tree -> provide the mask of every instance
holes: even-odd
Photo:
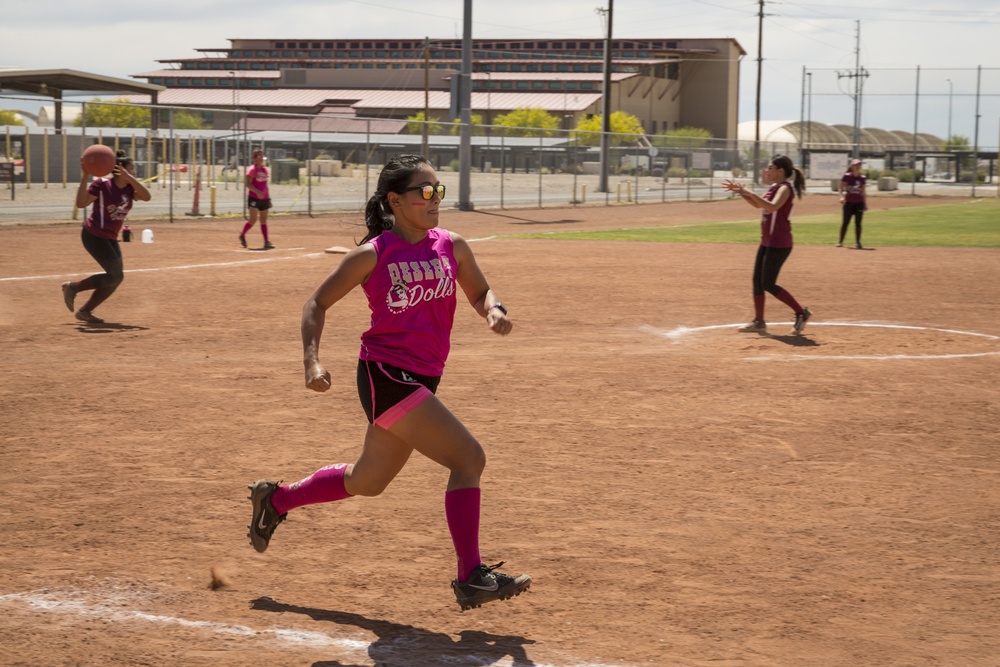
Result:
[[[110,127],[131,128],[150,127],[151,123],[150,108],[135,106],[120,98],[112,100],[108,103],[101,103],[100,98],[95,98],[86,104],[84,113],[73,121],[74,126],[82,126],[85,122],[88,127]]]
[[[709,130],[697,127],[687,126],[662,132],[654,137],[653,144],[658,147],[668,147],[685,149],[700,148],[704,146],[713,136]]]
[[[966,151],[970,150],[970,140],[966,137],[958,135],[953,135],[945,141],[942,147],[942,151]]]
[[[0,109],[0,126],[23,126],[25,125],[24,121],[19,118],[17,112],[10,110],[4,110]]]
[[[482,136],[486,134],[485,129],[483,126],[483,118],[481,114],[473,114],[470,115],[470,119],[472,135],[477,136]],[[461,131],[461,118],[456,118],[451,128],[451,134],[455,136],[460,135]]]
[[[173,116],[173,128],[177,130],[192,129],[204,129],[204,123],[202,118],[195,113],[187,111],[176,111]]]
[[[611,135],[609,142],[613,145],[632,144],[638,142],[640,137],[645,134],[640,120],[635,116],[626,112],[616,111],[611,114],[609,123]],[[586,145],[598,145],[600,141],[600,135],[603,125],[602,115],[594,115],[580,120],[576,128],[576,137],[579,143]]]
[[[442,129],[441,125],[437,123],[432,119],[427,123],[424,123],[425,119],[424,111],[419,111],[415,115],[407,117],[407,132],[411,134],[423,134],[425,124],[426,124],[428,135],[440,134]]]
[[[559,119],[541,108],[533,107],[520,107],[508,113],[496,117],[494,124],[503,127],[503,131],[506,136],[521,137],[553,136],[555,133],[551,131],[559,127]]]

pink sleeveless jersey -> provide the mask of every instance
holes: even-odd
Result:
[[[259,167],[255,164],[247,168],[247,176],[251,178],[254,186],[262,195],[259,199],[269,199],[269,194],[268,183],[269,173],[266,167]],[[259,198],[251,191],[248,191],[248,196],[255,199]]]
[[[791,184],[786,181],[771,186],[763,196],[764,200],[773,201],[777,195],[780,187],[787,186],[793,190],[784,204],[776,211],[772,213],[763,209],[761,225],[762,234],[761,245],[768,247],[783,248],[793,247],[793,241],[790,216],[795,196],[794,190]]]
[[[450,338],[456,307],[456,281],[457,263],[454,256],[453,242],[449,232],[442,229],[431,229],[423,241],[413,245],[387,230],[371,241],[378,255],[376,267],[363,287],[371,312],[371,326],[361,337],[360,360],[385,362],[422,375],[441,376],[450,350]]]

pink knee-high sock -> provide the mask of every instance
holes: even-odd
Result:
[[[460,581],[465,581],[476,567],[482,563],[479,550],[479,532],[481,492],[480,488],[465,488],[445,492],[445,509],[447,521],[457,556],[457,576]]]
[[[252,228],[253,225],[254,224],[248,221],[245,224],[241,234],[245,236],[248,231]]]
[[[753,296],[755,311],[755,319],[759,321],[764,321],[765,303],[765,294],[757,295]]]
[[[789,306],[797,314],[804,310],[802,306],[797,301],[787,290],[782,289],[782,291],[775,295],[777,299]]]
[[[271,496],[271,503],[273,507],[279,514],[283,514],[295,508],[311,504],[338,501],[352,496],[345,489],[345,476],[348,465],[342,463],[328,466],[318,470],[308,477],[292,484],[279,486]]]
[[[261,229],[264,241],[268,242],[269,238],[268,237],[268,229],[267,224],[263,223],[261,223]]]

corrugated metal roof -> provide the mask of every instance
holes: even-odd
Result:
[[[134,78],[163,77],[185,77],[190,78],[203,77],[232,78],[235,73],[235,78],[280,78],[281,70],[237,70],[215,69],[181,69],[167,68],[129,75]]]
[[[396,109],[402,111],[419,111],[425,107],[423,90],[308,89],[293,89],[287,88],[268,90],[240,89],[169,88],[159,93],[159,104],[169,106],[182,106],[231,108],[235,102],[237,106],[264,110],[268,107],[277,108],[298,108],[305,112],[311,112],[319,106],[349,106],[356,110],[381,109]],[[550,110],[564,109],[568,112],[581,112],[600,102],[601,93],[526,91],[478,91],[471,94],[471,108],[504,112],[523,107],[538,107]],[[448,110],[451,106],[450,92],[432,90],[429,94],[428,107],[436,111]],[[148,104],[151,98],[145,95],[128,95],[127,99],[133,103]]]

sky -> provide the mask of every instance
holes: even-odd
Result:
[[[854,125],[855,97],[860,98],[861,126],[930,133],[943,138],[950,132],[975,142],[978,88],[978,145],[995,149],[1000,141],[1000,3],[990,0],[922,0],[764,1],[761,31],[758,0],[613,0],[612,37],[638,39],[730,37],[737,40],[747,53],[741,64],[739,122],[756,120],[759,48],[761,57],[760,120],[798,120],[803,117],[819,122]],[[197,49],[229,47],[229,38],[322,39],[461,38],[466,0],[439,0],[417,3],[400,0],[281,0],[175,0],[163,3],[134,3],[116,10],[112,4],[97,11],[92,3],[68,3],[63,0],[6,3],[0,29],[0,67],[72,69],[122,78],[163,67],[157,60],[199,57]],[[472,0],[472,37],[479,39],[526,38],[600,39],[606,35],[606,23],[598,9],[608,10],[608,0]],[[0,108],[18,108],[14,101],[0,99]],[[855,96],[855,81],[865,84],[860,96]]]

